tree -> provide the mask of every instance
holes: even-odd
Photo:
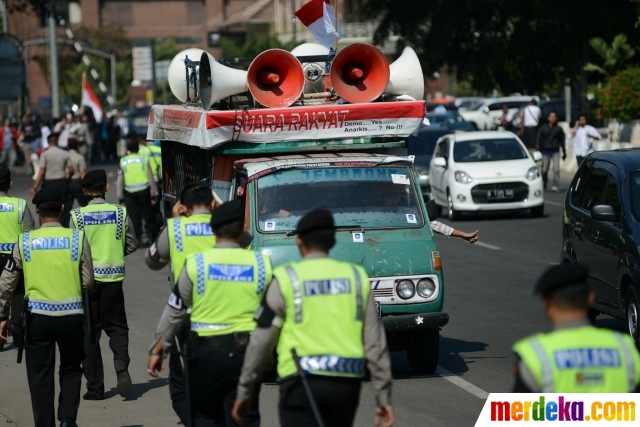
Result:
[[[603,65],[598,65],[593,63],[589,63],[585,66],[585,70],[590,71],[595,71],[605,75],[611,74],[615,71],[620,69],[634,56],[635,52],[633,48],[627,44],[627,36],[624,34],[617,34],[614,38],[610,46],[601,38],[597,37],[590,40],[589,44],[602,61],[598,61]]]
[[[640,118],[640,66],[622,71],[609,79],[608,83],[603,92],[602,106],[605,114],[610,117],[616,118],[621,121],[628,121]]]
[[[74,35],[76,40],[87,44],[96,49],[117,55],[116,70],[116,104],[126,103],[127,95],[127,88],[131,82],[133,74],[131,52],[131,42],[126,36],[122,28],[114,25],[110,25],[99,28],[88,28],[82,27],[74,30]],[[110,65],[108,60],[87,54],[91,61],[91,67],[87,67],[73,47],[59,46],[59,71],[61,86],[61,92],[70,98],[74,103],[79,103],[81,99],[81,82],[83,73],[87,73],[87,77],[105,110],[108,106],[106,95],[97,89],[97,84],[90,75],[90,68],[95,69],[104,83],[110,84]],[[43,57],[40,62],[43,72],[47,72],[46,62]]]
[[[368,0],[367,7],[371,17],[381,20],[374,40],[379,43],[392,32],[400,36],[400,47],[406,43],[418,49],[425,71],[429,74],[445,66],[455,71],[460,79],[470,80],[476,89],[486,92],[496,88],[504,93],[519,92],[540,92],[546,88],[560,90],[559,84],[565,76],[570,78],[579,94],[586,95],[587,86],[585,66],[589,58],[589,40],[595,37],[611,39],[620,32],[634,36],[630,43],[638,43],[640,36],[634,28],[637,18],[637,7],[629,0],[586,0],[579,2],[560,2],[549,0],[534,0],[519,2],[504,0],[405,0],[400,8],[396,0]]]
[[[277,48],[291,51],[299,43],[293,42],[282,43],[276,36],[265,34],[260,34],[249,32],[244,45],[239,46],[229,39],[223,38],[221,40],[222,54],[224,58],[253,58],[268,49]]]

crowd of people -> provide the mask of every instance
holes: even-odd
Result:
[[[47,139],[52,132],[58,134],[58,147],[65,150],[69,148],[69,140],[75,140],[77,145],[75,149],[84,159],[87,165],[115,161],[124,154],[125,139],[130,130],[128,121],[117,109],[104,116],[107,118],[98,124],[89,108],[85,111],[77,114],[69,113],[58,119],[50,122],[33,113],[26,114],[21,120],[9,117],[4,118],[2,129],[2,143],[0,147],[0,165],[8,168],[12,171],[17,167],[24,166],[27,172],[33,175],[33,180],[37,178],[39,165],[38,161],[43,151],[49,147]]]

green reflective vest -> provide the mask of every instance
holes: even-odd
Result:
[[[201,336],[225,335],[235,332],[249,332],[254,330],[256,326],[254,314],[261,302],[265,289],[272,277],[271,264],[269,258],[253,251],[239,248],[213,248],[187,257],[186,265],[187,274],[194,285],[192,295],[191,329]]]
[[[107,282],[115,282],[124,280],[125,276],[125,238],[126,208],[108,203],[89,204],[85,207],[74,209],[71,218],[76,229],[84,231],[91,248],[94,276],[96,281]]]
[[[516,343],[513,348],[530,371],[543,393],[625,393],[634,391],[640,380],[640,357],[630,337],[611,331],[590,326],[559,330],[546,334],[537,334]]]
[[[277,348],[278,356],[278,374],[282,379],[298,372],[290,350],[295,348],[299,357],[302,369],[311,374],[318,375],[342,377],[363,377],[365,373],[364,362],[363,329],[366,304],[370,290],[368,277],[364,269],[360,266],[327,258],[314,258],[283,265],[274,269],[274,275],[278,282],[285,302],[286,314]]]
[[[144,155],[131,153],[120,160],[120,167],[123,173],[125,191],[132,193],[139,192],[147,189],[149,186],[147,171],[148,164],[147,159]]]
[[[11,254],[14,248],[20,234],[24,232],[23,221],[23,215],[27,205],[25,200],[7,196],[0,196],[0,254]]]
[[[153,174],[156,182],[160,182],[162,177],[160,175],[160,170],[162,162],[162,154],[161,147],[154,145],[149,145],[145,147],[148,152],[147,154],[149,163],[152,169]]]
[[[25,284],[25,299],[29,298],[28,307],[30,312],[52,316],[62,316],[83,313],[80,265],[82,256],[84,232],[77,230],[72,230],[61,227],[46,227],[21,234],[19,241],[19,248],[22,261]]]
[[[171,267],[174,279],[174,283],[177,283],[180,274],[184,266],[185,260],[189,255],[209,249],[214,247],[216,240],[210,226],[211,214],[206,213],[192,215],[189,217],[182,217],[172,218],[167,220],[167,228],[170,246]]]

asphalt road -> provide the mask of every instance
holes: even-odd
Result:
[[[412,376],[404,353],[393,353],[394,384],[393,399],[398,427],[433,425],[444,426],[473,426],[489,392],[509,392],[512,382],[512,361],[510,348],[517,339],[549,327],[537,301],[532,295],[532,288],[538,276],[550,265],[559,261],[561,246],[561,226],[563,194],[546,193],[545,217],[538,219],[530,218],[527,212],[519,215],[501,214],[465,215],[459,223],[449,223],[445,217],[442,221],[465,231],[480,230],[480,243],[471,245],[459,239],[437,236],[445,273],[445,310],[450,316],[450,322],[441,332],[440,364],[437,375],[418,377]],[[159,427],[176,425],[178,420],[171,408],[167,380],[150,379],[146,371],[147,352],[152,336],[169,293],[168,270],[154,272],[147,269],[144,263],[144,252],[140,250],[127,258],[127,279],[124,285],[130,331],[131,374],[134,384],[131,396],[124,400],[117,395],[115,373],[110,369],[112,357],[105,336],[101,342],[105,362],[106,400],[99,402],[81,402],[78,420],[79,426]],[[13,426],[28,427],[34,426],[24,364],[16,365],[16,347],[8,346],[0,355],[0,425],[11,422]],[[264,426],[277,426],[277,386],[267,385],[262,388],[260,403]],[[374,393],[372,385],[365,382],[356,422],[357,427],[373,425]],[[13,195],[25,197],[32,182],[25,174],[15,177]],[[621,322],[607,318],[598,320],[600,325],[625,330]],[[115,200],[115,167],[108,168],[112,190],[108,194],[110,202]],[[565,189],[569,180],[563,180]]]

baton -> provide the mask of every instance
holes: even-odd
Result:
[[[177,335],[175,339],[177,348],[178,348],[183,369],[183,373],[185,386],[185,390],[187,407],[187,416],[188,420],[185,424],[185,427],[191,427],[193,424],[191,402],[190,387],[188,365],[188,361],[187,350],[189,338],[188,335],[185,340],[185,344],[181,347]]]
[[[94,332],[91,305],[89,293],[88,289],[84,291],[85,299],[86,303],[85,304],[85,311],[86,311],[88,331],[90,338],[91,345],[96,345],[96,338]]]
[[[295,348],[292,348],[291,351],[294,361],[304,389],[307,396],[315,419],[318,427],[325,427],[325,426],[313,395],[305,373],[302,369],[300,363],[297,353]]]
[[[21,327],[18,338],[18,344],[17,363],[20,364],[22,363],[24,349],[25,343],[25,335],[28,328],[28,298],[24,298],[24,304],[23,309],[21,313]]]

